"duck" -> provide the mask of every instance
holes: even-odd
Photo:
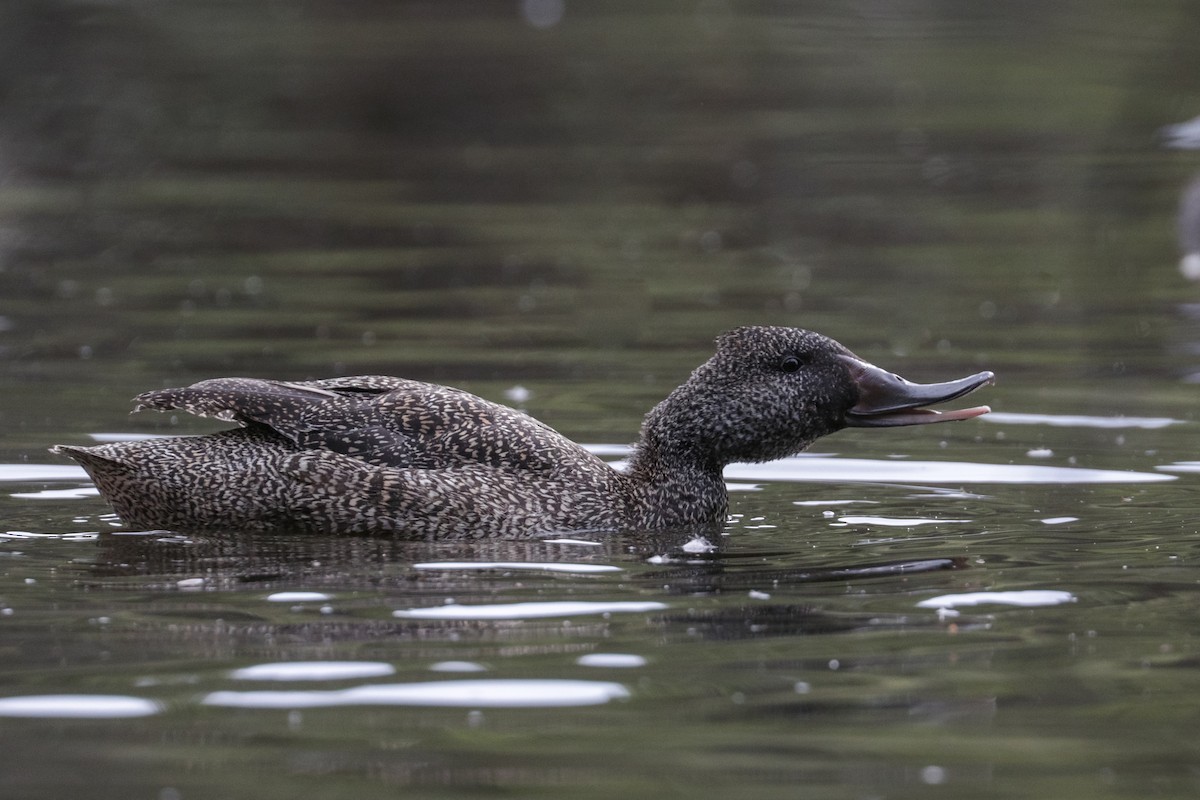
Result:
[[[995,381],[990,371],[943,383],[916,384],[867,362],[830,337],[796,327],[746,326],[719,335],[713,355],[645,416],[637,443],[622,469],[611,465],[528,414],[459,389],[397,377],[370,375],[294,382],[240,377],[210,379],[186,387],[151,391],[135,397],[136,409],[179,412],[236,423],[238,427],[202,435],[163,437],[90,446],[57,445],[52,451],[78,461],[126,525],[188,533],[239,532],[347,534],[383,532],[421,540],[541,536],[563,532],[714,528],[724,523],[729,499],[721,472],[729,463],[770,461],[800,453],[821,437],[848,427],[881,428],[967,420],[989,412],[987,405],[939,412],[926,406],[948,402]]]

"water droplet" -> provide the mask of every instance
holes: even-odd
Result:
[[[538,29],[548,29],[560,23],[565,15],[565,0],[521,0],[520,7],[521,17],[531,26]]]
[[[920,773],[922,782],[929,785],[939,785],[945,782],[947,777],[946,770],[940,766],[930,765],[923,768]]]

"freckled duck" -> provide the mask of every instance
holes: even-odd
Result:
[[[806,330],[776,327],[744,327],[719,336],[715,354],[645,417],[639,441],[625,471],[619,472],[531,416],[456,389],[393,377],[371,376],[290,382],[237,378],[212,379],[184,388],[148,392],[136,398],[137,409],[178,410],[239,423],[242,427],[217,433],[53,450],[79,461],[127,525],[186,531],[400,532],[419,538],[535,535],[552,531],[678,528],[720,524],[728,506],[721,470],[728,462],[764,462],[799,453],[819,437],[846,427],[889,427],[968,419],[988,412],[987,406],[938,413],[923,407],[957,398],[993,380],[991,371],[939,384],[914,384],[863,361],[834,340]]]

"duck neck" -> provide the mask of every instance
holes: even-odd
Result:
[[[631,486],[635,507],[632,514],[636,525],[650,528],[679,527],[718,524],[724,520],[728,501],[721,465],[688,442],[670,441],[656,435],[656,431],[644,429],[642,437],[630,460],[626,474]]]

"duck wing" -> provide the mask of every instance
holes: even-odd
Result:
[[[264,426],[290,441],[297,449],[333,451],[378,466],[431,469],[478,464],[515,471],[545,473],[585,466],[591,470],[603,463],[547,426],[520,411],[488,401],[458,389],[388,376],[360,376],[303,382],[287,382],[245,378],[214,378],[188,387],[150,392],[136,397],[137,409],[176,410],[238,423],[247,427]]]
[[[420,389],[428,384],[387,376],[356,376],[300,382],[291,382],[238,377],[210,379],[185,387],[146,392],[135,397],[135,412],[148,408],[161,411],[180,410],[198,416],[246,423],[258,420],[261,416],[293,411],[317,402],[344,398],[377,396],[386,392]]]
[[[402,390],[414,382],[383,376],[361,376],[320,381],[292,382],[235,377],[211,379],[186,387],[147,392],[135,398],[135,412],[148,408],[161,411],[184,411],[193,415],[235,422],[249,428],[265,428],[287,439],[299,449],[327,449],[379,464],[406,465],[412,463],[417,454],[416,443],[402,431],[391,428],[369,410],[369,400],[389,391]]]

